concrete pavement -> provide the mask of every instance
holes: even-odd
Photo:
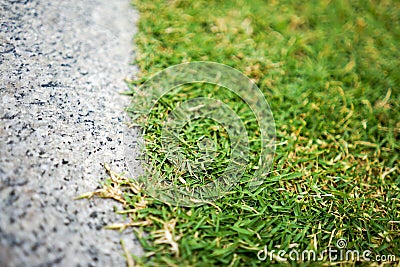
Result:
[[[132,60],[132,38],[136,30],[135,25],[138,15],[129,4],[129,0],[48,1],[42,0],[0,0],[0,203],[0,266],[124,266],[125,262],[120,244],[121,237],[132,252],[140,254],[141,250],[131,231],[127,230],[121,234],[116,231],[102,229],[104,225],[122,220],[112,212],[115,202],[98,199],[74,201],[74,197],[96,188],[101,177],[107,177],[101,164],[107,161],[116,172],[125,170],[123,147],[123,110],[129,103],[129,98],[117,94],[127,89],[123,79],[135,73],[135,67],[128,65]]]

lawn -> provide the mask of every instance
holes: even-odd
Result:
[[[280,257],[268,257],[262,263],[256,255],[261,250],[312,250],[317,252],[336,247],[336,241],[343,239],[347,242],[346,249],[362,251],[370,250],[373,255],[396,255],[400,260],[400,170],[399,166],[400,106],[400,3],[396,1],[290,1],[163,1],[159,0],[147,1],[136,0],[133,6],[141,12],[135,41],[137,52],[136,63],[140,70],[139,80],[129,82],[134,101],[129,110],[134,118],[132,122],[146,129],[145,139],[149,155],[148,161],[164,176],[174,179],[178,174],[168,159],[168,154],[160,144],[163,119],[180,103],[193,97],[211,97],[221,99],[243,120],[250,139],[250,159],[243,179],[232,187],[225,196],[211,203],[195,207],[178,207],[166,204],[148,195],[137,181],[113,174],[104,187],[108,194],[123,203],[126,209],[120,212],[131,219],[134,230],[145,251],[144,258],[134,258],[138,264],[149,266],[252,266],[283,261]],[[162,97],[149,116],[145,117],[140,108],[143,101],[139,86],[155,73],[175,64],[194,61],[212,61],[222,63],[241,71],[256,83],[271,106],[276,126],[276,153],[270,173],[261,178],[263,182],[256,190],[248,188],[245,178],[253,173],[259,159],[259,133],[254,115],[235,94],[217,86],[197,84],[183,86]],[[183,129],[182,136],[185,140],[184,153],[196,163],[197,149],[196,140],[205,136],[216,141],[218,153],[214,163],[201,173],[186,172],[182,177],[185,183],[195,187],[215,178],[227,166],[226,161],[230,154],[226,133],[211,120],[199,120]],[[120,228],[120,224],[110,228]]]

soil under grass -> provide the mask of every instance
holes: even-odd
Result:
[[[112,180],[108,186],[124,189],[122,202],[127,206],[125,213],[137,227],[137,235],[147,253],[144,258],[135,260],[146,266],[215,266],[219,265],[242,266],[254,266],[260,264],[257,253],[265,247],[270,250],[295,248],[299,251],[309,249],[319,252],[336,246],[336,241],[344,238],[347,242],[347,249],[362,251],[369,250],[375,255],[396,255],[400,260],[400,171],[399,167],[400,103],[400,49],[400,3],[395,1],[310,1],[301,3],[293,1],[177,1],[156,1],[135,1],[134,6],[140,11],[139,32],[135,38],[138,51],[136,63],[140,68],[142,79],[130,84],[136,103],[130,110],[137,115],[141,99],[136,93],[137,86],[157,71],[178,63],[205,60],[223,63],[242,71],[257,83],[271,106],[276,123],[278,144],[272,171],[257,190],[250,192],[245,182],[237,184],[227,195],[214,203],[193,208],[174,207],[155,200],[139,189],[134,181],[120,178]],[[149,120],[152,126],[144,125],[151,158],[162,172],[170,176],[178,175],[164,159],[165,155],[160,146],[160,122],[176,103],[195,95],[228,97],[210,86],[207,90],[193,88],[164,98]],[[203,130],[210,129],[209,137],[219,140],[217,163],[209,172],[209,176],[218,175],[229,152],[224,145],[223,133],[208,121],[203,121],[183,133],[189,142],[207,134]],[[252,159],[246,173],[250,174],[257,157],[258,142],[251,142]],[[257,141],[257,124],[252,123],[250,116],[246,128]],[[231,98],[228,102],[235,108],[241,106],[240,100]],[[183,179],[191,180],[189,171]],[[204,178],[191,183],[204,183]],[[199,149],[193,145],[190,149]]]

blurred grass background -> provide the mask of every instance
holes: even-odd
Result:
[[[400,1],[363,1],[329,0],[300,2],[296,1],[263,1],[259,0],[241,1],[153,1],[135,0],[134,5],[140,12],[139,31],[135,38],[138,54],[135,62],[140,68],[140,80],[131,83],[132,89],[156,72],[178,63],[204,60],[224,63],[239,70],[255,81],[265,95],[274,114],[279,145],[276,154],[272,172],[257,192],[249,192],[243,184],[237,185],[232,192],[212,205],[207,205],[195,208],[178,208],[165,205],[142,193],[138,194],[128,190],[124,194],[132,221],[150,221],[136,231],[147,253],[141,264],[156,266],[214,266],[219,265],[242,266],[259,264],[256,253],[266,245],[270,251],[278,245],[284,250],[294,246],[298,249],[312,249],[320,251],[333,246],[338,238],[347,239],[349,249],[370,250],[375,254],[395,254],[400,260],[400,183],[399,154],[400,114],[399,108],[400,56]]]

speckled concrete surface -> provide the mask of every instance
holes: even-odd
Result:
[[[123,135],[123,110],[130,100],[118,93],[126,89],[123,79],[135,73],[135,69],[127,63],[132,60],[132,42],[137,14],[129,4],[129,0],[67,0],[63,1],[29,0],[0,0],[0,213],[0,266],[124,266],[125,262],[120,245],[121,237],[135,254],[141,253],[140,247],[129,230],[121,234],[115,231],[101,229],[106,224],[122,220],[113,213],[114,202],[100,199],[73,201],[74,197],[96,188],[100,178],[106,176],[100,163],[107,162],[117,171],[124,170]]]

